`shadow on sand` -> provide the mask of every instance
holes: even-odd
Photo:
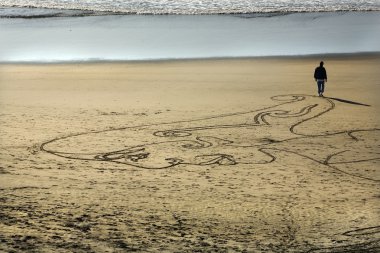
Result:
[[[357,102],[343,99],[339,98],[330,97],[326,97],[326,98],[334,100],[345,103],[347,103],[355,105],[367,106],[369,107],[370,105]]]

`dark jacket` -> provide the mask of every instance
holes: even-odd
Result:
[[[319,66],[319,67],[316,68],[314,74],[314,78],[317,79],[326,79],[327,81],[327,75],[326,71],[324,67]]]

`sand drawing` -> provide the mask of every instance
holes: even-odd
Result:
[[[307,128],[299,129],[300,125],[319,117],[335,108],[334,98],[323,98],[307,95],[281,95],[272,97],[276,104],[262,109],[244,112],[225,114],[199,119],[112,129],[73,134],[48,141],[41,145],[41,150],[56,156],[72,159],[117,163],[144,169],[163,169],[181,165],[216,166],[244,164],[269,164],[276,160],[275,152],[280,151],[306,158],[344,174],[368,180],[380,181],[372,175],[368,175],[361,165],[365,162],[380,160],[379,141],[380,129],[355,129],[336,132],[329,132],[321,126],[321,133],[308,133]],[[366,105],[358,103],[352,103],[358,105]]]
[[[355,238],[360,239],[364,239],[364,242],[354,244],[352,242],[347,245],[337,246],[334,247],[318,248],[308,250],[307,253],[330,252],[369,252],[379,252],[380,246],[380,241],[379,237],[380,231],[380,226],[369,227],[361,228],[344,232],[342,235],[352,239]]]

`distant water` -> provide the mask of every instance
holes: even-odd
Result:
[[[110,12],[116,13],[133,14],[233,14],[256,13],[293,12],[315,12],[356,11],[380,11],[380,0],[296,0],[42,0],[0,0],[0,8],[3,7],[0,11],[0,17],[31,17],[35,16],[40,17],[46,15],[46,17],[53,16],[64,16],[95,15],[106,14]],[[31,7],[39,9],[31,11]],[[29,7],[25,9],[18,7]]]

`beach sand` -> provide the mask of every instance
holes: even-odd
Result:
[[[7,252],[309,252],[355,252],[378,252],[380,247],[379,192],[380,168],[380,119],[380,58],[378,54],[297,57],[193,60],[173,61],[46,64],[0,64],[0,251]],[[325,98],[318,98],[313,73],[320,60],[324,60],[328,75]]]

